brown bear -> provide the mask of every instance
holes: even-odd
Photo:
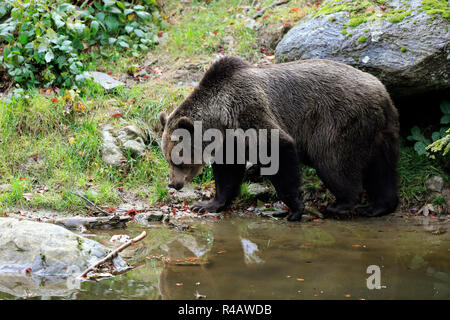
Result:
[[[269,177],[277,192],[278,197],[291,209],[287,219],[293,221],[300,220],[304,209],[301,199],[299,165],[304,164],[315,168],[319,177],[336,198],[336,202],[326,208],[327,213],[335,215],[346,214],[351,211],[364,216],[379,216],[393,212],[398,205],[396,168],[398,157],[398,139],[399,129],[398,114],[383,84],[376,77],[344,64],[327,60],[315,59],[255,67],[237,57],[225,57],[212,64],[196,88],[168,117],[163,111],[159,117],[164,129],[162,144],[163,153],[170,165],[169,187],[180,189],[195,176],[200,173],[204,163],[187,163],[175,164],[170,157],[175,144],[170,138],[175,129],[182,128],[193,134],[194,121],[201,121],[203,129],[215,128],[222,132],[226,129],[279,129],[279,171]],[[212,167],[216,188],[216,194],[213,200],[194,203],[192,210],[218,212],[227,207],[238,194],[246,166],[242,163],[213,163]],[[369,204],[356,206],[363,189],[369,195]]]

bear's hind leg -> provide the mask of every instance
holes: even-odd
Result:
[[[357,208],[357,213],[364,216],[372,217],[385,215],[394,212],[398,204],[397,187],[397,174],[396,170],[397,154],[395,151],[391,153],[381,152],[376,153],[372,159],[369,166],[365,172],[364,177],[364,186],[369,196],[369,205],[363,206]]]
[[[328,189],[332,192],[336,199],[336,202],[327,206],[326,213],[333,216],[340,216],[347,215],[352,210],[353,210],[358,200],[360,192],[362,191],[362,176],[358,169],[354,168],[351,173],[347,174],[342,172],[325,167],[318,167],[317,172],[320,178]]]
[[[245,171],[245,165],[239,164],[212,164],[213,173],[216,187],[216,194],[214,200],[205,201],[201,201],[194,203],[191,209],[200,213],[205,211],[212,212],[220,212],[232,203],[233,199],[239,194],[240,188]]]

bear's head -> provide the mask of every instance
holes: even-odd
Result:
[[[160,112],[159,119],[164,129],[161,146],[165,158],[168,162],[170,167],[169,180],[169,187],[179,190],[183,188],[184,184],[189,182],[200,173],[203,167],[203,164],[194,164],[194,147],[192,142],[191,159],[185,159],[185,161],[181,163],[172,159],[172,153],[173,149],[178,142],[176,141],[172,141],[172,136],[177,129],[185,129],[191,135],[191,141],[193,141],[193,137],[194,125],[192,119],[185,116],[178,116],[174,114],[168,115],[164,112]]]

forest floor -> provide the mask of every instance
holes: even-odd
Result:
[[[259,12],[252,7],[242,5],[241,0],[205,2],[189,1],[168,1],[164,9],[168,26],[160,33],[161,42],[150,51],[136,56],[125,52],[105,49],[102,55],[97,48],[91,51],[90,69],[107,73],[124,82],[124,86],[107,91],[92,82],[63,99],[56,88],[43,89],[27,93],[27,98],[3,104],[0,113],[0,210],[5,215],[20,211],[41,210],[73,214],[88,213],[85,200],[76,195],[81,193],[92,202],[105,209],[123,206],[128,210],[139,204],[143,206],[170,201],[171,197],[167,186],[168,166],[158,146],[149,146],[144,155],[136,159],[127,154],[124,166],[117,168],[106,165],[102,160],[101,145],[101,129],[106,123],[120,128],[130,123],[145,123],[158,135],[162,134],[157,115],[163,110],[170,111],[180,104],[198,82],[211,62],[224,55],[238,55],[257,65],[274,63],[274,48],[281,35],[315,8],[304,1],[297,0],[269,9],[256,19],[251,18]],[[448,182],[448,176],[433,160],[417,155],[412,146],[403,138],[399,163],[401,211],[415,213],[427,203],[432,203],[437,213],[444,210],[445,198],[428,190],[426,182],[433,176],[442,176]],[[303,187],[311,205],[320,209],[333,198],[324,187],[312,168],[303,168]],[[210,168],[205,168],[203,174],[193,180],[193,188],[210,194],[212,176]],[[256,200],[248,191],[249,182],[245,182],[238,203],[255,206]]]

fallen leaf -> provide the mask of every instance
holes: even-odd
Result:
[[[182,282],[178,282],[177,284],[176,282],[176,286],[183,286],[183,283]]]
[[[296,280],[301,282],[306,281],[302,278],[297,278]]]
[[[122,118],[122,114],[120,113],[115,113],[117,114],[113,114],[112,117],[113,118]]]

